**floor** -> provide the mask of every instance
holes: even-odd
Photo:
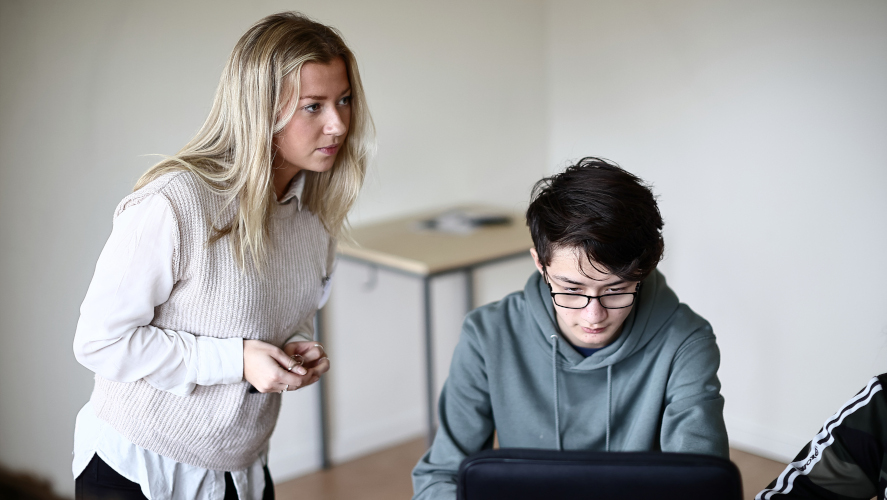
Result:
[[[745,500],[753,500],[755,495],[763,489],[785,469],[786,464],[764,458],[748,453],[730,448],[730,458],[736,464],[740,471],[742,478],[744,496]]]
[[[276,496],[278,500],[297,500],[301,499],[324,500],[380,500],[409,499],[412,494],[410,471],[426,449],[425,439],[416,439],[371,455],[338,465],[330,469],[313,473],[276,485]],[[784,464],[739,451],[731,449],[731,459],[738,467],[742,475],[745,500],[750,500],[783,470]]]

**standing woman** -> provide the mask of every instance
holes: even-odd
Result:
[[[268,441],[276,422],[283,392],[311,384],[330,368],[322,347],[313,340],[313,317],[327,295],[337,236],[360,189],[373,145],[373,129],[354,56],[335,30],[292,12],[264,17],[241,37],[226,64],[209,117],[197,135],[177,154],[150,168],[116,209],[112,233],[97,262],[95,274],[83,302],[73,348],[78,361],[96,373],[94,392],[77,417],[73,466],[77,498],[225,499],[273,498],[273,486],[267,468]]]

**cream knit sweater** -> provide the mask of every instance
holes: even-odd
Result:
[[[175,284],[168,300],[156,307],[151,326],[219,338],[257,339],[280,346],[297,331],[312,331],[311,323],[322,294],[323,285],[328,276],[335,245],[317,217],[294,202],[275,205],[269,228],[270,241],[267,265],[261,277],[251,262],[247,262],[245,272],[238,267],[226,236],[209,247],[210,223],[224,206],[224,200],[206,187],[191,173],[179,172],[164,175],[122,200],[115,213],[115,217],[150,194],[160,195],[168,202],[176,220],[177,246],[172,262]],[[132,383],[113,382],[97,375],[91,401],[98,417],[106,421],[125,437],[141,447],[183,463],[209,469],[233,471],[248,468],[265,448],[278,416],[281,398],[279,394],[249,393],[246,381],[228,385],[199,386],[188,396],[182,397],[154,388],[143,380]],[[221,212],[220,224],[226,224],[235,213],[236,203]]]

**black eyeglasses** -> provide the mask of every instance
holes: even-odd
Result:
[[[591,296],[579,294],[563,293],[554,293],[546,273],[546,283],[549,288],[551,296],[556,306],[571,309],[582,309],[588,306],[592,299],[597,299],[602,307],[606,309],[620,309],[632,306],[640,290],[642,283],[638,282],[635,292],[609,294],[598,296]]]

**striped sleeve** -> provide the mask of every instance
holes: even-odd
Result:
[[[755,500],[812,499],[833,499],[837,500],[870,499],[876,496],[880,500],[884,500],[887,483],[887,474],[884,470],[884,455],[887,443],[887,397],[882,389],[887,381],[887,373],[872,378],[865,387],[830,417],[826,420],[821,430],[775,480],[756,496]]]

